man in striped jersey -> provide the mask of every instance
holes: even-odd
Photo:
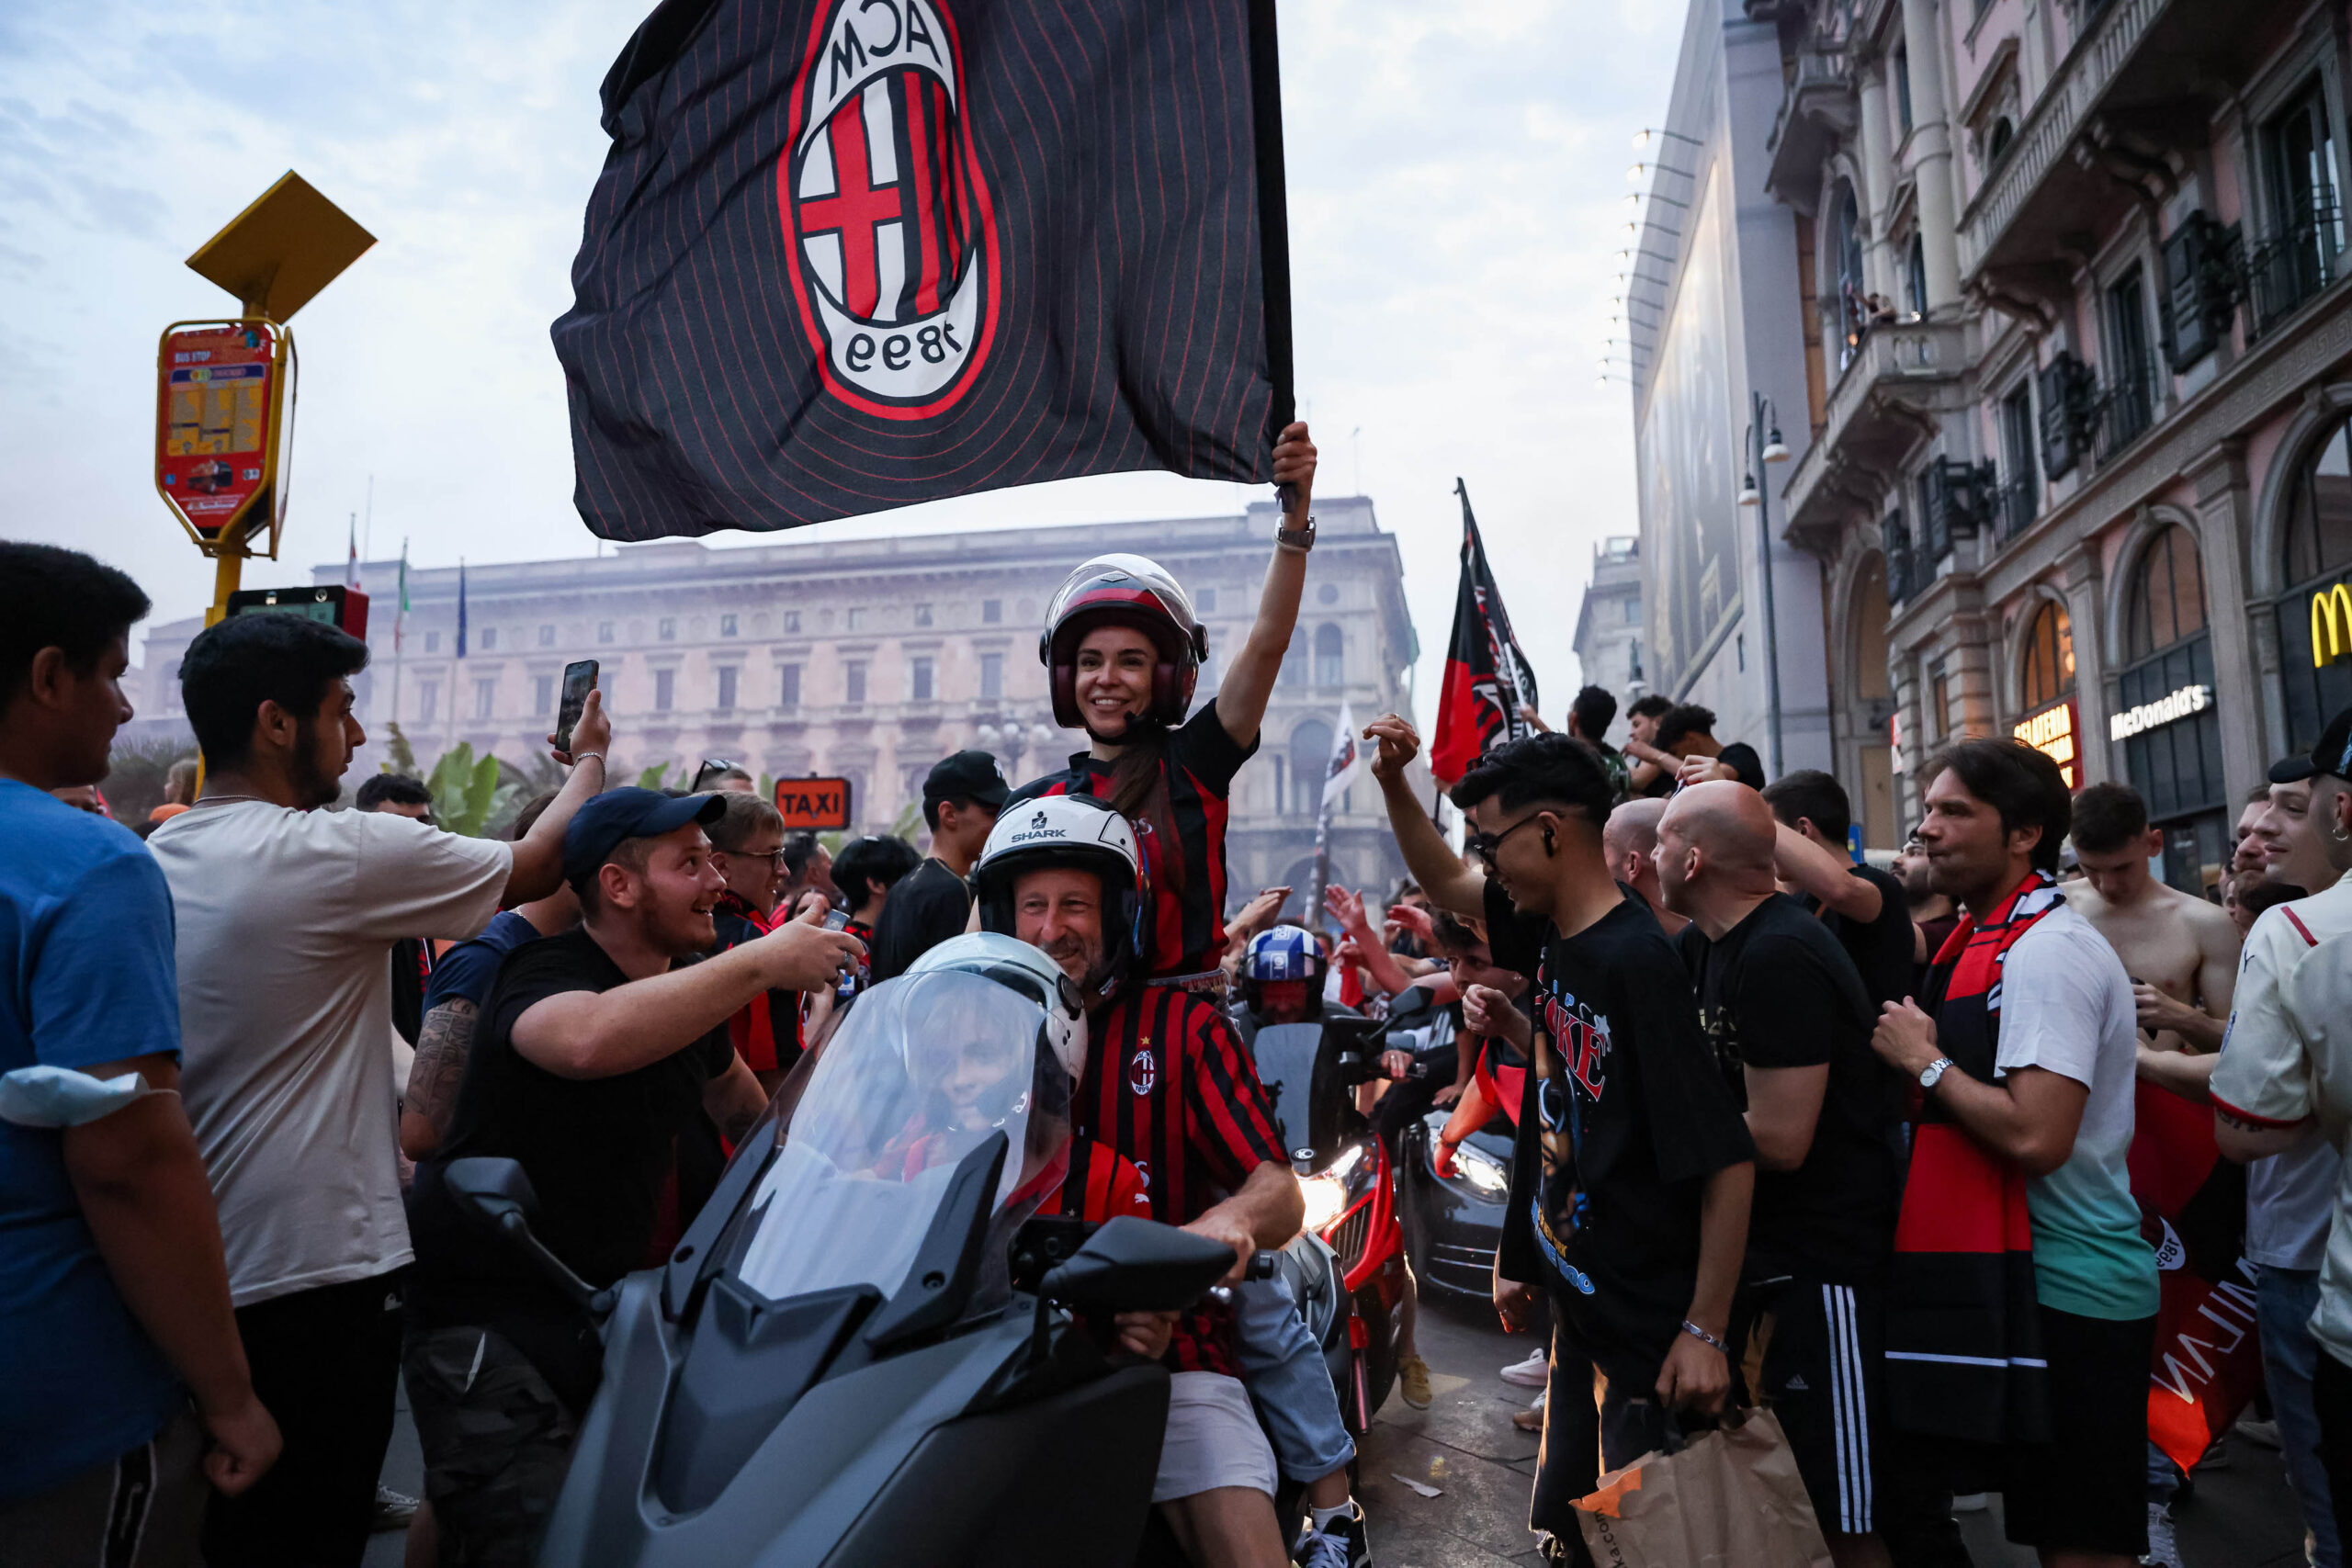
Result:
[[[1228,1243],[1236,1252],[1235,1280],[1257,1248],[1283,1246],[1300,1232],[1304,1204],[1276,1134],[1273,1111],[1249,1059],[1209,1002],[1176,987],[1142,985],[1152,900],[1126,819],[1090,798],[1063,796],[1022,803],[1002,813],[975,874],[982,929],[1011,933],[1050,955],[1078,985],[1089,1006],[1087,1066],[1072,1108],[1073,1130],[1131,1160],[1146,1184],[1151,1217]],[[1289,1557],[1273,1506],[1276,1463],[1243,1386],[1229,1309],[1209,1301],[1179,1321],[1169,1355],[1174,1385],[1154,1499],[1193,1562],[1282,1568]]]

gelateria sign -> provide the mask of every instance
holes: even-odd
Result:
[[[2058,764],[2069,790],[2080,787],[2077,742],[2078,716],[2075,701],[2069,697],[2029,716],[2013,725],[2013,738],[2043,753]]]
[[[2314,592],[2310,604],[2311,640],[2313,665],[2320,668],[2352,651],[2352,585],[2341,582]]]
[[[2140,704],[2110,717],[2110,741],[2120,741],[2146,731],[2167,725],[2203,711],[2211,705],[2211,688],[2203,684],[2185,685],[2150,703]]]

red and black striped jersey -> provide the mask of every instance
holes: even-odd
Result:
[[[1193,995],[1170,987],[1139,987],[1089,1019],[1089,1063],[1073,1107],[1073,1126],[1080,1135],[1106,1145],[1133,1163],[1146,1189],[1151,1218],[1174,1225],[1189,1223],[1239,1188],[1261,1163],[1286,1164],[1272,1104],[1251,1062],[1214,1007]],[[1228,1309],[1209,1303],[1180,1322],[1170,1352],[1175,1369],[1238,1374]]]
[[[1100,1224],[1122,1214],[1150,1219],[1149,1200],[1142,1179],[1134,1164],[1105,1145],[1090,1137],[1073,1136],[1068,1153],[1068,1170],[1057,1192],[1042,1212]]]
[[[1248,747],[1238,746],[1224,729],[1213,697],[1170,736],[1163,767],[1170,813],[1167,834],[1140,820],[1136,825],[1153,894],[1152,949],[1148,972],[1152,976],[1194,975],[1216,968],[1224,954],[1225,940],[1222,915],[1227,886],[1226,844],[1229,789],[1235,774],[1258,748],[1255,737]],[[1072,794],[1107,799],[1112,792],[1113,764],[1081,752],[1072,754],[1069,770],[1030,782],[1015,791],[1004,809],[1010,812],[1021,800]],[[1160,841],[1172,834],[1173,846]]]
[[[798,992],[771,989],[759,995],[728,1020],[729,1036],[739,1055],[755,1072],[786,1072],[796,1064],[802,1051]],[[723,952],[764,934],[772,927],[750,903],[730,891],[721,893],[713,919],[719,938],[715,951]]]

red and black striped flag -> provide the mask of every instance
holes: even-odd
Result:
[[[1537,706],[1536,680],[1515,639],[1498,588],[1489,570],[1464,484],[1457,478],[1464,527],[1457,602],[1430,759],[1432,773],[1448,789],[1494,745],[1532,733],[1520,710]]]
[[[1291,419],[1290,328],[1273,0],[1084,0],[1062,7],[995,0],[665,0],[636,34],[603,84],[603,124],[613,140],[573,268],[576,304],[552,329],[568,383],[581,513],[593,532],[614,539],[785,527],[974,491],[1085,474],[1146,468],[1246,482],[1270,479],[1272,438]]]

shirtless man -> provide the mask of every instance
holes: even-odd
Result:
[[[2128,784],[2103,783],[2088,786],[2076,796],[2072,836],[2085,879],[2068,889],[2067,897],[2118,953],[2132,979],[2143,1046],[2202,1054],[2219,1050],[2231,1006],[2241,940],[2235,926],[2219,907],[2156,881],[2149,861],[2162,851],[2161,832],[2149,827],[2143,799]]]

